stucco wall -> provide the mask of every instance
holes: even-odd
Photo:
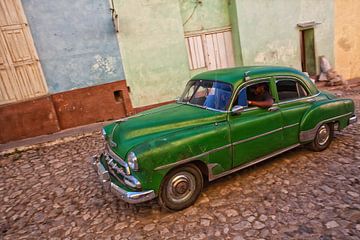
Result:
[[[181,14],[185,32],[203,30],[224,27],[229,26],[230,24],[228,1],[221,0],[201,1],[201,3],[191,0],[179,0]]]
[[[336,0],[335,3],[335,67],[338,73],[342,75],[344,79],[360,78],[360,19],[359,15],[360,11],[360,0]]]
[[[300,34],[297,25],[298,23],[314,21],[321,24],[315,26],[315,50],[317,61],[319,56],[324,55],[333,63],[333,40],[334,36],[333,29],[333,1],[325,0],[293,0],[289,1],[279,0],[266,1],[262,0],[236,0],[236,4],[239,32],[242,50],[242,56],[244,65],[260,65],[265,64],[290,66],[301,70]],[[317,68],[319,69],[318,63]]]
[[[110,6],[108,1],[70,0],[53,1],[43,0],[22,0],[24,11],[27,17],[48,86],[50,93],[58,92],[115,81],[125,79],[121,59],[119,48],[110,13]]]
[[[172,100],[176,97],[180,95],[190,77],[186,50],[182,25],[182,21],[180,13],[179,2],[174,0],[170,1],[166,0],[138,0],[134,1],[124,0],[114,0],[115,8],[119,16],[119,24],[120,28],[118,34],[127,82],[131,90],[131,99],[134,106],[138,107]]]

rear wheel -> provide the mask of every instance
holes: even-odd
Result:
[[[171,171],[164,179],[159,196],[160,205],[168,209],[178,211],[176,210],[181,210],[190,206],[196,201],[200,194],[203,186],[203,178],[200,170],[193,164],[189,164],[175,169]]]
[[[312,150],[317,151],[322,151],[326,149],[330,144],[333,138],[334,133],[333,126],[333,125],[329,123],[324,123],[326,124],[322,124],[318,129],[316,133],[315,139],[313,141],[310,146],[311,146]]]

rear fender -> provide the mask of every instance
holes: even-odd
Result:
[[[317,131],[320,126],[325,123],[339,123],[338,128],[339,130],[346,127],[348,124],[348,120],[354,113],[354,102],[350,99],[331,99],[333,100],[328,100],[316,102],[304,115],[302,119],[300,124],[300,128],[299,141],[303,143],[312,141],[315,137]]]

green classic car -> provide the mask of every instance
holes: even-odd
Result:
[[[204,182],[211,181],[267,159],[303,144],[308,144],[314,151],[322,151],[328,147],[333,137],[334,130],[340,130],[357,121],[354,111],[354,102],[350,99],[340,99],[329,93],[319,91],[311,80],[304,74],[294,69],[285,67],[256,66],[254,67],[241,67],[204,72],[192,78],[187,84],[183,94],[176,102],[143,112],[126,119],[122,119],[104,127],[102,131],[106,144],[105,151],[91,160],[105,189],[112,192],[128,203],[140,203],[158,197],[161,206],[171,210],[181,210],[193,204],[201,193]]]

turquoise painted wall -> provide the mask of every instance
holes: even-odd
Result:
[[[53,1],[41,0],[22,0],[24,11],[27,18],[48,86],[50,92],[54,93],[121,80],[125,78],[118,44],[110,12],[110,5],[108,1],[70,0]]]
[[[115,8],[119,16],[120,27],[118,36],[123,60],[126,79],[131,91],[130,93],[133,105],[136,107],[158,103],[171,100],[180,95],[184,87],[190,76],[184,38],[181,15],[178,1],[158,0],[114,0]]]
[[[270,1],[258,0],[235,0],[236,2],[238,25],[242,55],[244,65],[261,65],[266,64],[291,66],[301,70],[300,35],[297,25],[299,23],[313,21],[321,23],[315,27],[315,49],[317,60],[319,56],[324,55],[333,63],[334,56],[333,51],[333,38],[334,40],[333,23],[334,14],[333,7],[333,1],[325,0],[274,0]]]

